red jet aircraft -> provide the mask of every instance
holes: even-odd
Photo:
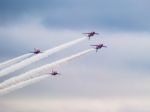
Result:
[[[87,36],[89,37],[89,41],[91,37],[95,35],[99,35],[99,33],[94,32],[90,32],[88,33],[84,33],[82,34],[87,34]]]
[[[48,74],[54,75],[58,75],[61,74],[56,71],[51,70],[53,71],[52,72]]]
[[[32,53],[37,54],[42,53],[40,49],[37,49],[35,47],[33,52],[29,52]]]
[[[104,48],[108,47],[103,44],[98,44],[96,45],[92,45],[90,46],[95,46],[96,51],[97,53],[98,49],[101,49],[102,47],[106,47]]]

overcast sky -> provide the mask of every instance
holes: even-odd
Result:
[[[149,77],[150,69],[150,22],[149,24],[150,16],[149,12],[150,10],[150,0],[70,0],[0,0],[0,62],[19,56],[33,50],[33,48],[38,48],[45,50],[63,43],[79,38],[83,37],[82,32],[96,31],[101,35],[93,37],[90,41],[87,40],[77,45],[50,56],[49,58],[42,60],[6,77],[0,79],[1,82],[11,77],[45,64],[81,51],[90,48],[89,44],[103,43],[109,47],[106,49],[102,49],[97,53],[93,52],[81,58],[75,60],[57,69],[63,75],[56,77],[51,77],[40,82],[18,90],[0,98],[0,111],[5,112],[15,112],[19,111],[24,112],[30,112],[34,111],[39,112],[47,112],[51,111],[56,112],[83,112],[87,111],[92,112],[150,112],[150,75]]]

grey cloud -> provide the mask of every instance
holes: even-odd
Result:
[[[25,0],[27,1],[21,0],[12,0],[14,1],[8,0],[1,0],[0,3],[0,23],[1,25],[5,25],[9,23],[9,24],[13,22],[19,21],[20,19],[21,18],[25,16],[34,15],[40,15],[44,13],[47,9],[51,9],[55,8],[56,5],[58,5],[60,4],[56,2],[58,1],[52,0]],[[62,3],[61,1],[60,3]]]
[[[56,0],[49,0],[51,1],[47,0],[25,0],[27,1],[21,0],[12,0],[14,1],[6,0],[1,0],[0,3],[1,3],[0,6],[1,6],[0,8],[1,12],[8,14],[14,13],[13,14],[17,13],[15,14],[19,13],[18,14],[26,12],[32,12],[36,10],[39,11],[49,7],[50,5],[50,8],[54,7],[56,2],[54,1]]]
[[[66,7],[59,10],[56,9],[55,11],[56,12],[51,15],[44,21],[45,25],[50,26],[59,27],[74,28],[78,29],[83,28],[88,29],[93,28],[97,29],[98,28],[112,30],[128,30],[128,31],[132,30],[136,31],[145,30],[149,30],[149,24],[147,24],[149,20],[150,16],[148,15],[148,11],[149,7],[147,4],[150,2],[142,2],[142,5],[140,1],[121,1],[115,0],[117,1],[92,1],[94,2],[88,1],[90,2],[85,1],[80,3],[79,2],[71,3]]]
[[[59,28],[74,29],[103,29],[112,30],[143,31],[149,31],[150,24],[149,26],[148,22],[150,18],[149,12],[150,8],[149,6],[150,2],[150,1],[146,0],[142,1],[138,0],[128,0],[124,1],[114,0],[113,1],[107,0],[100,0],[88,1],[84,0],[80,1],[79,0],[75,1],[71,0],[60,1],[58,0],[54,1],[44,0],[34,0],[30,1],[30,0],[25,1],[21,0],[16,0],[12,1],[6,0],[1,0],[1,9],[0,7],[2,19],[1,17],[1,23],[3,23],[3,21],[14,21],[18,19],[17,17],[23,15],[37,15],[43,17],[43,19],[42,23],[47,27]]]

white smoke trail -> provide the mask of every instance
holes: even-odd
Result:
[[[0,95],[4,95],[9,93],[17,89],[19,89],[29,85],[40,81],[48,77],[50,77],[50,75],[41,75],[43,76],[36,77],[26,81],[24,81],[15,85],[12,85],[12,86],[2,90],[0,90]]]
[[[6,90],[6,88],[21,82],[31,79],[35,77],[40,76],[42,75],[50,72],[50,68],[51,69],[55,67],[65,63],[71,60],[86,54],[94,50],[95,49],[89,49],[81,52],[68,57],[61,59],[50,64],[45,65],[35,69],[29,71],[23,74],[12,78],[7,80],[0,84],[0,90],[3,90],[5,88]]]
[[[27,58],[33,54],[29,53],[27,54],[25,54],[21,56],[17,57],[7,61],[0,63],[0,69],[11,66],[11,65],[19,62],[26,58]]]
[[[51,49],[47,50],[42,53],[36,55],[21,62],[9,67],[9,68],[4,69],[0,71],[0,77],[4,76],[10,73],[15,72],[15,71],[20,69],[35,62],[47,57],[52,54],[66,48],[76,44],[86,39],[88,37],[82,37],[84,38],[80,38],[70,42],[60,45]]]

